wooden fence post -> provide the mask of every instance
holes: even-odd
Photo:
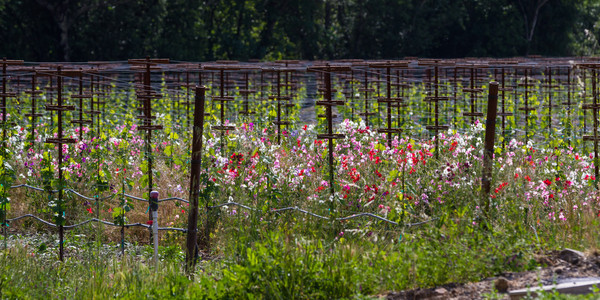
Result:
[[[186,270],[188,273],[194,270],[196,261],[195,256],[197,245],[197,227],[199,203],[198,199],[200,195],[200,177],[202,153],[202,142],[204,122],[205,95],[206,87],[196,87],[194,115],[193,140],[192,145],[192,156],[190,170],[191,177],[190,182],[190,198],[189,196],[190,206],[188,220],[188,225],[186,245]]]
[[[484,213],[486,218],[489,217],[490,201],[490,194],[492,174],[492,169],[495,135],[495,130],[497,111],[498,89],[498,82],[491,82],[489,88],[488,103],[486,123],[485,143],[482,178],[482,193],[484,208]]]

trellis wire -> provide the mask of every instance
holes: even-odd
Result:
[[[436,220],[436,218],[426,221],[415,223],[401,224],[371,213],[359,213],[344,217],[335,218],[335,220],[340,221],[348,220],[363,216],[367,216],[393,225],[411,227],[421,225]],[[115,194],[102,198],[94,198],[85,196],[71,189],[66,189],[63,191],[72,193],[79,197],[88,200],[106,200],[118,195],[122,195],[131,199],[143,202],[149,202],[149,200],[126,194]],[[269,213],[273,213],[289,211],[297,211],[317,218],[329,220],[329,218],[294,206],[268,210]],[[236,202],[228,202],[208,207],[210,209],[214,209],[229,206],[237,206],[248,210],[259,211],[261,210]],[[100,222],[107,225],[122,226],[105,221],[93,218],[75,225],[64,226],[65,230],[76,227],[92,222]],[[47,225],[55,227],[56,225],[31,214],[21,216],[11,219],[7,219],[7,222],[15,221],[27,217],[31,217]],[[190,202],[185,199],[177,197],[167,197],[169,198],[159,199],[158,202],[179,201],[186,203]],[[43,189],[25,184],[21,184],[19,185],[11,186],[11,188],[19,188],[23,187],[38,191],[46,191]],[[125,225],[125,227],[141,226],[148,228],[151,226],[139,223]],[[158,230],[173,230],[187,232],[187,230],[182,228],[166,228],[160,229]],[[52,190],[53,193],[58,192],[57,190]]]

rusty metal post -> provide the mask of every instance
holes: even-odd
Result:
[[[186,127],[189,127],[190,121],[190,72],[188,69],[186,72],[186,103],[185,101],[186,109],[186,118],[185,116],[186,122]]]
[[[34,66],[31,84],[31,90],[29,91],[25,91],[25,93],[30,94],[31,94],[31,113],[29,114],[25,114],[25,116],[31,117],[31,143],[36,140],[35,139],[35,135],[36,119],[37,117],[41,117],[44,115],[37,113],[36,112],[36,95],[40,94],[42,92],[36,90],[36,70]]]
[[[200,177],[202,153],[202,144],[204,121],[205,95],[206,87],[196,87],[194,114],[194,121],[192,147],[192,154],[190,170],[191,177],[190,182],[190,206],[188,218],[188,227],[186,245],[186,270],[188,273],[193,272],[196,262],[195,256],[197,248],[197,229],[200,189]],[[208,201],[205,205],[208,211]]]
[[[57,164],[58,171],[58,205],[62,205],[63,193],[64,188],[62,164],[63,158],[63,151],[62,153],[63,144],[72,143],[77,142],[71,138],[64,138],[63,133],[62,112],[74,110],[74,106],[68,105],[63,105],[62,88],[63,90],[63,75],[61,72],[61,68],[59,65],[56,72],[57,80],[57,105],[46,105],[46,109],[50,111],[57,111],[57,125],[58,127],[57,138],[47,138],[46,143],[58,144],[58,166]],[[59,236],[59,258],[62,262],[64,259],[64,220],[64,216],[59,216],[63,221],[58,224]]]
[[[368,66],[372,68],[385,69],[386,93],[386,97],[382,97],[378,98],[377,102],[381,104],[388,104],[385,112],[386,118],[386,123],[387,127],[379,128],[378,131],[380,133],[385,133],[387,137],[387,143],[388,147],[392,148],[392,134],[394,133],[398,134],[403,131],[399,128],[392,128],[392,108],[396,105],[401,105],[404,99],[400,97],[392,97],[392,88],[391,75],[392,77],[391,68],[407,68],[409,64],[405,61],[389,61],[384,63],[373,63]],[[397,126],[401,125],[397,121]]]
[[[449,97],[445,96],[440,96],[440,87],[439,68],[442,63],[438,60],[434,60],[432,61],[420,61],[419,64],[420,65],[432,66],[433,69],[433,78],[429,78],[428,81],[430,86],[429,91],[429,95],[425,97],[424,102],[428,103],[430,107],[433,102],[433,125],[427,125],[426,129],[435,133],[435,158],[439,160],[439,131],[446,130],[450,127],[449,126],[440,124],[439,115],[439,101],[449,101]],[[427,73],[431,74],[432,72],[430,71]]]
[[[84,107],[83,100],[85,98],[92,98],[92,96],[83,94],[83,71],[80,67],[79,74],[79,94],[73,95],[71,95],[71,98],[74,98],[79,99],[79,119],[75,120],[72,120],[71,123],[75,124],[79,124],[79,139],[82,140],[83,138],[83,125],[86,124],[91,124],[92,120],[84,120],[83,117],[83,105]]]
[[[220,88],[219,86],[220,95],[218,97],[212,96],[212,104],[220,101],[220,125],[211,126],[211,129],[215,130],[220,131],[220,143],[221,151],[224,155],[226,152],[224,139],[225,137],[225,133],[231,130],[235,130],[235,126],[225,125],[226,107],[226,102],[234,101],[234,97],[226,95],[226,91],[225,86],[226,82],[225,75],[225,70],[229,71],[240,70],[239,66],[235,65],[205,65],[204,70],[219,71]],[[211,72],[212,75],[216,72]],[[214,87],[214,80],[213,85]]]
[[[592,71],[592,93],[593,101],[594,109],[593,107],[594,133],[594,167],[596,180],[595,181],[596,188],[598,188],[598,182],[600,179],[600,174],[599,170],[600,166],[600,161],[598,157],[599,148],[598,143],[599,139],[598,132],[598,128],[599,124],[598,119],[598,113],[599,109],[598,104],[597,77],[597,70],[594,68]]]
[[[277,122],[276,120],[277,128],[277,144],[280,144],[281,136],[281,124],[282,126],[281,116],[281,71],[279,70],[278,69],[276,79],[277,77]]]
[[[7,116],[7,98],[17,97],[17,93],[9,93],[7,90],[7,65],[19,65],[23,64],[23,61],[15,60],[7,60],[5,56],[2,60],[2,91],[0,94],[1,101],[2,123],[1,121],[2,127],[2,140],[5,141],[6,139],[6,129],[9,124]]]
[[[599,97],[597,87],[598,74],[597,72],[600,68],[600,64],[589,63],[591,64],[582,64],[584,75],[586,68],[591,70],[592,90],[592,104],[583,104],[582,107],[585,110],[592,110],[593,128],[593,135],[588,135],[582,137],[584,141],[594,141],[594,174],[596,179],[594,184],[598,190],[598,184],[600,172],[600,161],[598,157],[600,136],[598,132],[599,123],[598,118],[598,113],[600,112],[600,108]]]
[[[63,181],[62,162],[63,158],[62,143],[59,143],[58,146],[58,169],[59,175],[58,202],[62,204],[63,190]],[[57,98],[58,106],[62,106],[62,82],[61,67],[58,67],[57,86],[58,84],[57,94]],[[63,224],[59,224],[59,229],[60,251],[60,260],[63,261],[64,257],[64,231]],[[62,124],[62,111],[58,110],[58,139],[63,139]]]
[[[490,194],[492,174],[492,170],[495,135],[495,129],[497,112],[498,90],[498,82],[491,82],[489,89],[487,115],[486,121],[485,144],[482,177],[482,194],[484,206],[484,213],[486,217],[489,217],[490,201]]]
[[[152,130],[146,130],[145,149],[148,167],[148,197],[150,194],[153,190],[153,159],[151,151]],[[147,97],[144,102],[145,103],[144,116],[146,117],[143,122],[145,126],[149,126],[151,122],[152,118],[151,109],[151,97]],[[146,66],[146,72],[144,78],[144,86],[145,94],[149,96],[152,92],[151,87],[151,83],[150,62]],[[149,220],[152,220],[152,212],[153,211],[149,210]],[[149,62],[149,57],[147,57],[147,61]],[[100,119],[98,118],[98,124]],[[99,105],[98,108],[99,111]]]
[[[328,141],[328,149],[329,171],[329,178],[330,190],[332,197],[334,194],[334,182],[333,175],[334,177],[333,146],[333,139],[329,138]],[[332,100],[331,74],[331,71],[328,69],[324,74],[325,87],[326,91],[325,94],[325,100],[331,102]],[[326,106],[326,112],[328,128],[327,134],[333,135],[333,123],[332,106]]]
[[[358,88],[358,91],[364,93],[364,112],[360,113],[359,112],[359,116],[364,116],[365,125],[369,128],[369,117],[376,114],[374,112],[370,112],[369,109],[370,109],[369,102],[370,101],[369,97],[369,93],[376,91],[372,88],[369,88],[369,76],[368,65],[365,66],[364,77],[363,86],[362,88]],[[361,65],[359,64],[355,64],[359,66]]]
[[[142,120],[142,125],[138,127],[138,131],[145,131],[145,154],[148,166],[148,195],[149,197],[153,190],[153,156],[151,147],[152,131],[164,128],[160,125],[153,125],[151,121],[157,117],[152,116],[152,104],[151,100],[159,97],[152,91],[151,80],[151,66],[155,66],[159,64],[168,64],[170,63],[169,59],[151,59],[148,55],[145,59],[129,59],[128,64],[141,66],[138,70],[143,71],[141,91],[136,91],[137,97],[143,103],[142,115],[138,116],[137,118]],[[152,220],[152,213],[150,209],[148,211],[149,220]]]
[[[386,68],[386,92],[387,100],[391,100],[391,67],[388,65]],[[391,129],[392,125],[392,117],[391,119],[392,111],[392,103],[388,102],[387,109],[387,129]],[[389,131],[385,133],[387,133],[387,137],[388,147],[392,148],[392,133],[393,132]]]
[[[2,142],[6,141],[6,128],[8,123],[7,122],[7,104],[6,99],[8,95],[7,90],[7,61],[6,57],[3,58],[2,71],[2,101],[0,105],[2,106],[1,111],[2,109]]]
[[[325,106],[326,110],[327,126],[327,134],[318,134],[316,139],[328,139],[329,181],[330,191],[332,199],[335,194],[334,175],[333,140],[346,137],[342,134],[333,134],[333,106],[344,105],[344,102],[339,100],[333,100],[332,94],[334,90],[331,85],[331,76],[332,72],[346,72],[351,70],[350,67],[344,66],[332,66],[328,64],[324,66],[318,66],[310,67],[306,70],[309,71],[323,73],[325,86],[324,93],[324,101],[317,101],[317,105]],[[334,217],[335,207],[335,200],[330,201],[330,208],[331,216]]]
[[[567,68],[567,101],[562,103],[562,104],[567,106],[567,119],[571,121],[571,113],[572,107],[571,107],[573,103],[571,101],[571,72],[572,68],[570,66],[568,67]],[[569,129],[568,134],[569,138],[567,139],[569,147],[570,145],[571,147],[571,138],[573,134],[573,124],[570,122],[567,123]]]
[[[504,148],[506,143],[506,139],[504,136],[506,132],[506,117],[514,115],[510,112],[506,112],[506,92],[512,91],[512,87],[507,87],[506,84],[506,80],[505,76],[506,74],[505,69],[503,66],[501,69],[501,84],[499,90],[500,92],[501,90],[501,112],[497,114],[497,115],[502,117],[501,121],[502,135],[503,136],[502,143],[502,148]]]

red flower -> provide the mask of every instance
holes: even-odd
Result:
[[[554,198],[554,196],[555,195],[551,194],[550,193],[549,198]]]
[[[87,208],[87,210],[91,215],[93,212],[91,206],[90,208]]]
[[[145,223],[148,225],[152,225],[153,224],[153,220],[149,220]]]
[[[550,185],[553,183],[549,180],[547,179],[543,181],[545,182],[544,183],[549,186]]]
[[[515,173],[514,178],[516,178],[514,179],[519,178],[519,174],[517,173]]]

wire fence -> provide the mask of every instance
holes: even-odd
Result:
[[[359,213],[343,217],[332,218],[324,216],[294,206],[292,207],[287,207],[267,210],[267,213],[298,212],[320,219],[326,220],[345,221],[361,217],[366,217],[381,221],[396,226],[413,227],[425,224],[437,220],[437,217],[426,221],[411,223],[399,223],[378,215],[370,213]],[[93,222],[111,226],[128,228],[133,227],[143,227],[147,229],[151,229],[151,225],[139,223],[126,224],[122,225],[113,223],[95,218],[92,218],[80,223],[64,226],[65,229],[72,229]],[[45,220],[32,214],[28,214],[6,220],[7,224],[25,218],[31,218],[44,224],[51,227],[57,227],[58,225]],[[214,209],[231,206],[237,206],[249,210],[261,212],[263,210],[252,207],[236,202],[228,202],[207,207],[207,209]],[[71,193],[79,197],[87,200],[100,201],[111,199],[119,194],[115,194],[101,198],[91,197],[87,197],[76,191],[71,189],[64,189],[65,192]],[[157,202],[180,201],[189,204],[188,200],[177,197],[167,197],[169,198],[158,199]],[[45,191],[44,189],[25,184],[11,186],[11,188],[26,188],[37,191]],[[164,231],[174,231],[187,232],[186,228],[159,227],[158,229]],[[120,194],[131,199],[143,202],[148,202],[150,200],[126,194]],[[58,190],[49,191],[55,194]]]

